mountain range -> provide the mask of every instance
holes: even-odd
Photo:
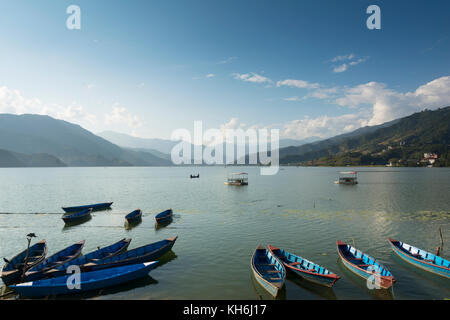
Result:
[[[180,142],[161,139],[144,139],[110,131],[102,132],[96,135],[78,125],[41,115],[27,114],[22,115],[0,114],[0,167],[120,166],[172,166],[170,154],[173,147]],[[357,165],[383,165],[389,162],[399,165],[419,165],[424,153],[435,153],[439,155],[436,165],[450,166],[450,106],[432,111],[427,110],[376,126],[365,127],[324,140],[314,137],[304,140],[294,140],[284,139],[280,140],[280,164],[291,165],[329,165],[334,166]],[[246,147],[247,153],[249,149],[247,143]]]

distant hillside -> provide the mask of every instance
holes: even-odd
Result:
[[[77,125],[65,121],[54,119],[48,116],[27,114],[23,115],[0,114],[0,149],[4,149],[10,151],[25,154],[45,154],[54,156],[69,166],[140,166],[171,165],[171,162],[153,155],[147,152],[141,151],[126,150],[102,138],[97,136]]]
[[[52,155],[40,153],[41,154],[34,154],[28,155],[9,151],[0,149],[0,167],[62,167],[67,166],[62,161]]]
[[[417,166],[425,152],[438,153],[439,159],[435,165],[450,166],[449,148],[450,140],[450,106],[432,111],[426,110],[379,126],[362,128],[351,133],[295,148],[288,148],[280,149],[280,163],[285,164],[320,165],[334,165],[338,166],[349,165],[383,165],[389,162],[399,165]]]

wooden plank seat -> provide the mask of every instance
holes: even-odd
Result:
[[[289,263],[290,267],[291,266],[301,265],[303,263],[301,262],[292,262],[294,263]]]

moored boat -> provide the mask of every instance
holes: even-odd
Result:
[[[227,176],[227,180],[225,183],[226,185],[241,186],[248,185],[248,173],[242,172],[240,173],[233,173]]]
[[[42,240],[24,250],[11,259],[10,260],[4,259],[6,263],[3,267],[1,273],[1,277],[4,284],[8,286],[19,281],[23,273],[29,269],[43,261],[47,253],[47,247],[46,240]],[[28,250],[28,256],[26,255]]]
[[[109,202],[105,203],[101,203],[88,205],[77,206],[69,207],[62,207],[62,208],[66,213],[70,213],[83,211],[87,209],[92,209],[92,211],[97,211],[102,210],[109,209],[113,203],[114,202]]]
[[[258,283],[268,292],[274,297],[276,298],[283,287],[285,282],[286,271],[283,265],[270,251],[266,249],[260,244],[255,250],[252,256],[251,261],[251,268],[254,276]]]
[[[374,288],[378,288],[389,289],[396,280],[387,268],[372,257],[341,241],[337,241],[337,247],[338,253],[344,265],[351,271],[363,278],[370,281],[374,282]]]
[[[101,248],[100,247],[96,250],[67,262],[49,270],[45,273],[44,277],[57,276],[65,273],[66,269],[71,265],[81,265],[97,261],[108,258],[113,257],[126,251],[132,239],[126,239],[124,238],[117,242],[108,246]]]
[[[165,223],[169,221],[173,216],[173,211],[172,209],[168,209],[156,215],[155,218],[157,223]]]
[[[31,281],[42,278],[44,275],[44,273],[53,268],[55,268],[63,264],[71,261],[81,255],[82,249],[86,241],[83,240],[65,248],[57,252],[51,256],[47,258],[39,264],[31,268],[26,272],[22,281],[26,282]]]
[[[394,252],[401,258],[407,262],[417,267],[422,269],[447,278],[450,278],[450,261],[443,258],[435,255],[424,250],[410,245],[397,240],[391,239],[389,238],[388,240]]]
[[[71,287],[67,285],[70,275],[66,275],[50,279],[46,279],[22,283],[10,287],[20,294],[27,297],[42,297],[54,295],[69,294],[79,293],[94,290],[105,288],[124,283],[146,276],[155,265],[157,261],[143,263],[117,267],[104,270],[80,273],[80,282],[78,286]]]
[[[62,219],[66,224],[75,223],[81,222],[86,220],[90,218],[91,216],[92,208],[88,208],[80,212],[70,213],[72,214],[67,214],[63,215]]]
[[[142,211],[139,209],[137,209],[130,213],[125,216],[125,218],[128,223],[132,223],[140,221],[142,217]]]
[[[82,272],[91,271],[105,269],[120,266],[133,264],[147,262],[159,259],[162,255],[171,250],[175,243],[178,237],[170,238],[146,245],[133,249],[127,251],[113,257],[102,259],[95,261],[91,261],[88,263],[79,266]]]
[[[357,177],[357,172],[355,171],[349,171],[347,172],[340,172],[340,174],[339,179],[335,181],[335,184],[352,185],[358,184]]]
[[[270,245],[268,245],[268,250],[282,262],[287,271],[291,271],[297,275],[315,283],[329,287],[332,287],[340,277],[327,269],[306,259]]]

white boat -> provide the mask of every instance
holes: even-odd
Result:
[[[358,184],[357,177],[357,172],[355,171],[349,171],[345,172],[340,172],[339,180],[335,181],[335,185],[336,184],[353,185]]]
[[[228,174],[227,181],[224,183],[227,185],[233,185],[237,186],[248,185],[248,173],[243,172],[241,173],[233,173],[229,175]]]

